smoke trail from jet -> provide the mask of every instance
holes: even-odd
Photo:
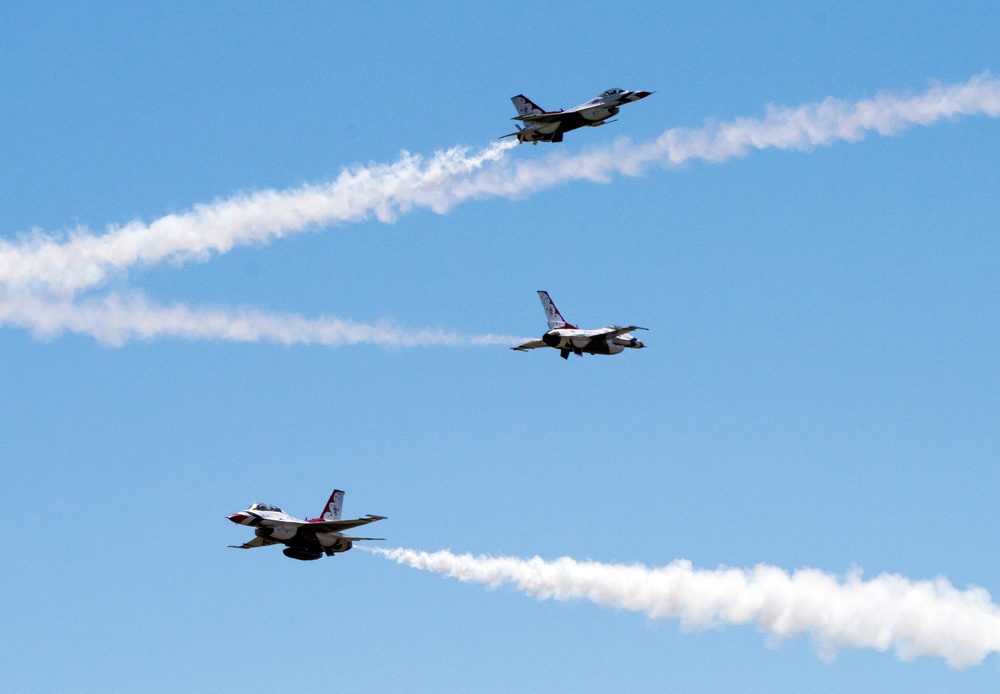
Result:
[[[124,297],[112,294],[100,300],[89,300],[77,303],[67,300],[44,300],[28,295],[0,299],[0,323],[29,329],[38,337],[47,338],[66,332],[88,335],[107,345],[119,346],[130,340],[169,337],[193,340],[219,340],[237,342],[272,342],[286,345],[313,344],[335,347],[362,344],[376,345],[389,348],[401,347],[442,346],[463,347],[519,344],[527,339],[500,335],[468,335],[432,330],[407,330],[387,323],[367,324],[333,318],[310,319],[295,315],[276,315],[253,310],[230,312],[219,310],[194,310],[179,304],[167,307],[153,305],[140,295]]]
[[[513,143],[496,144],[470,155],[466,148],[458,147],[437,153],[427,160],[405,152],[397,162],[345,169],[334,182],[284,191],[259,191],[195,206],[190,212],[167,215],[147,224],[136,221],[121,227],[110,227],[104,235],[96,235],[81,227],[64,240],[37,232],[17,243],[0,242],[0,284],[19,289],[40,289],[66,297],[103,282],[111,272],[139,264],[152,265],[165,261],[180,263],[191,259],[205,260],[213,253],[224,253],[239,245],[266,244],[275,239],[320,225],[364,219],[373,214],[384,223],[394,221],[399,213],[421,207],[444,213],[458,200],[476,196],[475,191],[458,192],[457,184],[488,162],[498,160]]]
[[[110,274],[135,265],[202,260],[240,245],[259,244],[321,226],[374,218],[390,223],[403,213],[422,208],[443,214],[462,201],[490,197],[519,198],[573,180],[609,181],[615,175],[641,176],[650,165],[677,166],[696,159],[717,164],[761,149],[806,150],[840,141],[861,141],[870,131],[889,136],[911,125],[930,125],[942,119],[968,115],[1000,116],[1000,81],[985,73],[955,85],[936,85],[915,96],[885,94],[853,103],[833,98],[797,107],[767,106],[764,118],[739,118],[694,129],[671,128],[652,141],[633,143],[623,139],[606,147],[569,155],[556,152],[531,161],[510,161],[506,155],[515,143],[508,141],[474,152],[458,147],[426,157],[405,153],[396,162],[346,168],[335,181],[284,191],[269,190],[243,194],[195,207],[186,213],[168,215],[149,223],[136,221],[98,235],[82,227],[64,238],[37,232],[15,243],[0,241],[0,285],[68,297],[105,281]]]
[[[654,140],[638,143],[620,140],[609,147],[569,156],[554,155],[536,162],[526,162],[507,169],[507,175],[491,181],[490,194],[514,197],[574,180],[609,181],[614,174],[641,176],[648,165],[677,166],[693,160],[718,163],[746,155],[752,150],[773,149],[807,151],[841,141],[859,142],[872,131],[884,136],[896,134],[912,125],[929,126],[942,119],[973,115],[1000,116],[1000,80],[984,72],[965,82],[952,85],[938,84],[915,96],[900,96],[882,92],[873,99],[854,102],[829,97],[820,102],[791,107],[767,105],[764,119],[741,117],[730,122],[716,123],[709,121],[699,129],[670,128]],[[479,181],[487,181],[499,166],[478,174]]]
[[[866,582],[857,570],[840,577],[812,569],[802,569],[789,573],[775,566],[759,565],[751,569],[720,568],[715,570],[694,569],[689,561],[679,559],[661,567],[605,564],[562,557],[553,561],[453,554],[447,551],[431,553],[399,548],[394,550],[368,549],[386,558],[411,567],[493,587],[507,584],[538,599],[585,599],[601,605],[641,612],[652,618],[679,618],[685,627],[696,628],[753,623],[772,636],[790,638],[807,632],[815,639],[820,653],[829,655],[839,647],[866,647],[884,651],[893,648],[900,659],[910,660],[923,655],[942,656],[953,669],[980,663],[988,654],[1000,652],[1000,609],[983,588],[956,589],[944,578],[917,582],[895,574],[882,574]]]

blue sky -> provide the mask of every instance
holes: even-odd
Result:
[[[568,320],[586,327],[633,323],[650,327],[646,351],[562,361],[555,352],[514,353],[502,346],[289,345],[163,336],[111,345],[71,331],[43,337],[9,322],[1,326],[0,481],[5,494],[0,690],[34,692],[305,690],[390,691],[997,691],[997,655],[961,671],[930,655],[902,663],[893,652],[847,648],[824,660],[807,634],[781,642],[752,625],[698,629],[584,601],[540,601],[504,586],[496,590],[402,567],[360,550],[312,563],[289,561],[275,548],[235,552],[248,533],[224,520],[253,501],[267,501],[301,517],[316,514],[334,486],[346,490],[345,515],[378,513],[388,548],[661,565],[683,557],[699,568],[773,566],[947,580],[1000,594],[996,568],[1000,250],[1000,122],[966,115],[859,141],[643,169],[641,175],[561,183],[535,194],[468,200],[440,214],[419,207],[386,224],[370,216],[194,259],[122,266],[73,296],[79,302],[140,294],[154,305],[344,320],[461,335],[539,336],[546,324],[534,290],[548,289]],[[833,97],[852,103],[887,91],[906,96],[999,70],[996,3],[865,3],[645,4],[507,2],[500,4],[173,3],[163,6],[12,3],[0,10],[1,238],[15,246],[34,230],[60,239],[79,226],[93,234],[240,195],[335,181],[344,167],[395,163],[403,150],[424,156],[460,144],[478,152],[512,129],[510,96],[522,92],[549,109],[571,107],[612,86],[657,91],[607,127],[570,133],[561,145],[521,146],[504,154],[507,165],[551,166],[552,151],[570,156],[651,141],[667,130],[764,116],[767,103],[795,107]]]

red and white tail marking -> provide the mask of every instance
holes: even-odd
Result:
[[[558,329],[562,328],[575,329],[577,327],[565,321],[546,291],[540,290],[538,292],[548,323],[549,329]]]
[[[512,97],[511,100],[517,111],[519,116],[538,115],[545,113],[545,111],[526,97],[519,94],[519,95]]]
[[[343,502],[344,491],[340,490],[334,490],[321,515],[322,520],[331,521],[340,520]]]

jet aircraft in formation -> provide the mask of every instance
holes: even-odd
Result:
[[[505,135],[500,138],[516,137],[520,143],[530,142],[536,145],[539,141],[546,142],[562,142],[564,133],[586,126],[597,127],[614,121],[608,119],[618,114],[620,106],[645,98],[653,92],[646,91],[634,91],[617,88],[607,90],[597,97],[585,103],[570,109],[555,111],[545,111],[523,95],[514,96],[511,100],[519,114],[512,119],[527,123],[526,127],[517,126],[517,132]]]
[[[547,347],[558,349],[562,358],[566,360],[571,352],[581,356],[585,353],[598,354],[619,354],[626,348],[640,349],[645,345],[629,333],[634,330],[647,330],[638,326],[619,327],[611,326],[595,330],[581,330],[565,321],[546,291],[539,290],[538,294],[547,318],[549,329],[540,340],[529,342],[511,349],[522,351],[538,348]]]
[[[285,556],[300,560],[312,560],[350,550],[354,541],[381,540],[385,538],[354,537],[343,535],[343,531],[386,518],[370,514],[363,518],[352,520],[340,520],[344,491],[334,490],[320,517],[306,520],[297,519],[287,514],[277,507],[261,503],[255,503],[245,510],[228,516],[229,520],[237,524],[255,527],[255,538],[242,545],[230,547],[246,549],[278,544],[286,544]]]
[[[255,528],[255,538],[243,544],[230,547],[247,549],[283,543],[285,556],[299,560],[313,560],[350,550],[356,541],[377,541],[385,538],[345,536],[343,532],[387,517],[369,514],[362,518],[351,520],[341,520],[344,491],[334,489],[320,517],[305,520],[292,517],[277,507],[263,503],[254,503],[248,509],[229,515],[228,519],[234,523]],[[595,330],[583,330],[565,321],[546,291],[538,291],[548,323],[549,329],[540,340],[529,342],[511,349],[522,351],[544,347],[559,349],[561,358],[568,359],[569,353],[618,354],[628,348],[643,348],[644,344],[629,333],[634,330],[647,330],[638,326],[611,326]]]
[[[255,527],[255,538],[241,545],[230,547],[246,549],[283,543],[285,556],[300,560],[313,560],[351,550],[355,541],[374,541],[385,539],[343,535],[343,531],[386,518],[370,514],[360,519],[340,520],[344,491],[334,490],[320,517],[303,520],[292,517],[277,507],[262,503],[254,503],[248,509],[227,516],[233,523]],[[518,113],[515,119],[527,123],[526,127],[503,137],[517,137],[519,142],[562,142],[564,133],[586,126],[596,127],[613,121],[606,120],[618,113],[620,106],[649,96],[653,92],[609,89],[593,100],[567,110],[545,111],[521,94],[511,99]],[[647,330],[638,326],[611,326],[596,330],[582,330],[564,320],[546,291],[538,291],[548,322],[549,330],[539,339],[511,349],[522,351],[543,347],[559,349],[561,358],[568,359],[569,353],[618,354],[628,348],[644,348],[643,343],[628,333],[634,330]]]

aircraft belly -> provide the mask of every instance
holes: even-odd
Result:
[[[582,117],[591,123],[604,120],[618,114],[619,109],[614,107],[602,107],[588,110],[580,114]]]
[[[567,113],[561,121],[559,131],[562,132],[566,132],[580,128],[589,125],[591,120],[579,113]]]
[[[270,539],[280,541],[284,541],[292,539],[297,534],[297,529],[295,526],[283,525],[275,525],[268,528],[272,531],[266,536]]]
[[[613,341],[605,338],[594,338],[583,351],[593,354],[607,355],[616,354],[622,352],[624,348]]]
[[[300,530],[294,537],[290,538],[283,543],[291,547],[291,546],[304,548],[310,551],[321,551],[321,545],[317,539],[317,534],[309,532],[304,532]]]

